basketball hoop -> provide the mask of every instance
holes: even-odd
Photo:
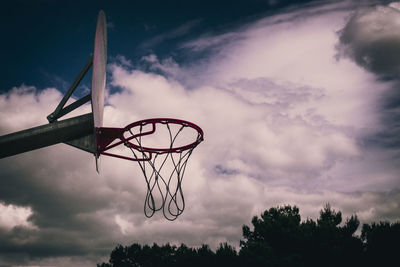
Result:
[[[131,124],[123,128],[115,128],[103,127],[104,100],[105,94],[107,62],[107,26],[105,13],[101,10],[98,15],[95,34],[93,54],[89,59],[53,112],[47,116],[49,124],[39,126],[6,135],[0,136],[0,159],[22,153],[60,143],[64,143],[95,155],[96,169],[99,173],[98,156],[105,155],[138,162],[147,184],[147,191],[144,206],[144,212],[147,217],[152,217],[156,211],[162,210],[165,217],[169,220],[174,220],[183,212],[185,205],[182,189],[182,182],[188,160],[196,146],[203,141],[203,132],[201,128],[193,123],[177,119],[161,118],[142,120]],[[67,105],[78,86],[92,66],[91,92],[81,98]],[[59,120],[64,116],[77,109],[90,101],[93,112],[67,119]],[[126,146],[125,152],[132,153],[127,155],[119,154],[112,151],[124,152],[120,145]]]
[[[98,150],[100,154],[124,159],[138,162],[147,184],[147,191],[144,204],[144,212],[147,217],[152,217],[156,211],[162,211],[165,218],[172,221],[176,219],[183,211],[185,207],[185,202],[182,189],[182,181],[188,160],[191,155],[193,150],[199,143],[203,141],[203,132],[201,128],[193,123],[177,119],[163,118],[158,118],[154,119],[148,119],[135,122],[123,128],[97,128]],[[109,150],[123,144],[132,152],[133,157],[126,156],[108,152]]]

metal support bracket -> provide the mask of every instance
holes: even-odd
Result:
[[[93,56],[91,56],[87,62],[82,70],[76,78],[73,83],[60,102],[56,108],[51,114],[47,116],[48,121],[51,123],[56,121],[61,117],[65,115],[86,103],[91,100],[91,95],[89,94],[71,104],[64,108],[65,105],[85,75],[92,65],[93,63]]]

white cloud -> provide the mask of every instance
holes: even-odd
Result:
[[[123,66],[126,67],[133,67],[132,61],[126,58],[125,56],[121,55],[117,55],[116,57],[111,59],[112,62],[113,60],[117,62]]]
[[[393,2],[389,4],[389,7],[396,9],[400,11],[400,3],[396,2]]]
[[[2,134],[9,133],[17,130],[21,130],[42,124],[47,123],[46,117],[52,112],[52,107],[48,105],[47,101],[51,101],[53,103],[58,103],[59,99],[61,99],[61,93],[54,88],[52,88],[39,92],[34,87],[22,86],[13,88],[7,93],[0,95],[0,104],[1,108],[0,119],[1,123],[0,130]]]
[[[132,234],[134,229],[130,221],[127,220],[123,218],[119,215],[116,215],[115,218],[115,223],[120,227],[121,233],[125,235],[130,234]]]
[[[20,207],[12,205],[6,205],[0,202],[0,227],[4,228],[9,230],[13,228],[13,227],[20,226],[32,228],[33,226],[28,220],[29,216],[32,215],[32,211],[30,208],[24,207]]]
[[[141,47],[146,48],[151,48],[156,45],[165,41],[183,36],[189,32],[192,29],[200,24],[202,20],[200,19],[195,19],[184,23],[178,27],[170,30],[170,31],[157,35],[148,40],[144,41],[141,45]]]
[[[161,63],[155,54],[149,54],[151,55],[143,56],[141,60],[147,63],[150,63],[150,70],[153,71],[158,71],[163,73],[164,75],[169,76],[176,77],[182,73],[182,71],[179,67],[179,65],[175,62],[173,58],[170,57],[163,59]]]
[[[41,125],[48,123],[47,116],[54,111],[63,96],[56,88],[47,88],[41,91],[32,86],[21,85],[20,87],[14,87],[9,91],[0,95],[0,105],[1,109],[0,118],[1,123],[0,128],[0,133],[5,134]],[[90,112],[90,105],[86,104],[79,110],[74,111],[62,118],[67,118],[86,113]],[[75,99],[71,98],[66,105],[70,104]]]

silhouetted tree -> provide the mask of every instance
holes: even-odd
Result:
[[[256,215],[252,220],[253,228],[252,232],[248,226],[243,226],[243,236],[245,239],[241,241],[241,249],[240,254],[242,262],[249,263],[253,266],[330,266],[345,265],[355,263],[360,260],[362,249],[361,242],[358,238],[353,236],[358,227],[359,223],[356,215],[347,220],[343,227],[338,226],[342,221],[341,213],[333,210],[328,203],[321,212],[316,224],[311,218],[300,224],[301,219],[299,213],[299,209],[296,207],[287,206],[271,208],[263,213],[259,219]]]
[[[238,255],[235,249],[227,243],[222,243],[224,244],[220,244],[220,246],[216,251],[215,255],[216,261],[215,259],[216,266],[229,266],[231,267],[240,266],[240,264],[238,260]]]
[[[251,222],[252,228],[246,225],[242,226],[243,238],[240,242],[240,249],[239,253],[231,246],[226,243],[221,244],[215,253],[205,244],[198,248],[190,248],[183,244],[178,247],[173,245],[167,244],[160,246],[154,243],[153,246],[136,244],[125,247],[119,244],[111,253],[109,263],[97,264],[97,267],[129,267],[133,266],[148,267],[166,266],[184,267],[243,266],[299,267],[328,266],[389,266],[397,260],[397,253],[400,236],[400,222],[395,223],[383,222],[363,225],[361,238],[355,235],[360,223],[356,215],[350,216],[343,224],[341,211],[336,211],[327,204],[320,212],[320,216],[316,221],[309,219],[302,222],[297,206],[283,206],[269,209],[263,212],[260,217],[254,216]]]
[[[193,249],[188,247],[184,244],[181,244],[177,249],[175,253],[176,253],[176,266],[179,267],[192,266],[197,254],[196,250]]]
[[[135,265],[131,265],[129,261],[129,257],[128,257],[126,248],[121,245],[119,245],[111,252],[110,261],[110,262],[112,266],[124,267],[137,266]]]
[[[393,263],[398,262],[399,245],[400,235],[400,222],[392,223],[392,224],[386,221],[381,222],[377,223],[367,224],[363,224],[361,238],[364,243],[364,247],[365,255],[366,263],[365,261],[366,266],[394,266]]]
[[[196,257],[196,261],[191,264],[194,264],[196,266],[215,266],[215,253],[210,249],[208,245],[203,244],[201,247],[196,250],[197,255]]]
[[[299,264],[299,247],[301,240],[300,235],[300,220],[301,220],[298,207],[284,206],[283,207],[271,208],[263,213],[259,219],[256,215],[252,220],[253,231],[246,225],[242,227],[244,240],[240,240],[241,248],[240,255],[243,262],[249,263],[252,266],[294,266]]]
[[[355,215],[348,219],[346,221],[343,227],[339,226],[342,221],[341,211],[337,212],[331,208],[328,203],[320,213],[320,217],[317,221],[316,235],[316,255],[320,265],[323,263],[324,266],[351,266],[360,262],[362,250],[362,244],[360,239],[354,236],[354,234],[359,225],[359,220]],[[329,258],[329,262],[325,261]]]

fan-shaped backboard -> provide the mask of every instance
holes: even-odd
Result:
[[[98,128],[103,126],[104,96],[105,97],[106,74],[107,56],[107,37],[106,20],[104,12],[100,10],[98,17],[95,36],[93,58],[92,81],[92,87],[91,91],[92,101],[92,108],[94,120],[94,127]]]

